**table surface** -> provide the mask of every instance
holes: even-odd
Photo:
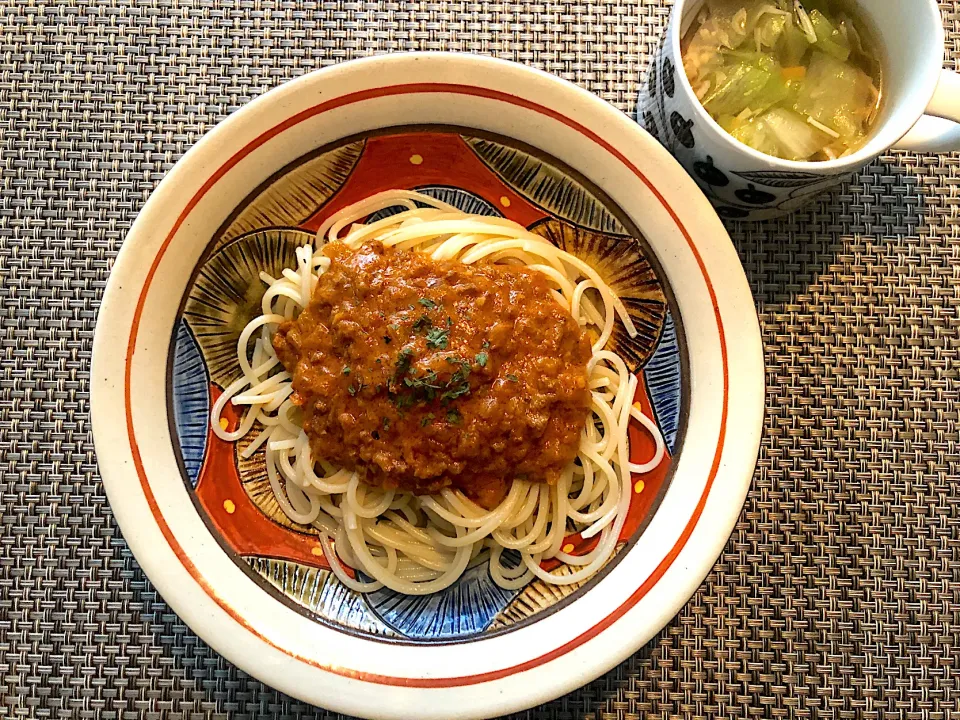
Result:
[[[303,72],[373,52],[443,49],[482,52],[534,65],[576,82],[630,113],[645,66],[671,9],[665,0],[545,0],[533,2],[210,0],[10,0],[0,3],[0,299],[0,494],[0,718],[340,718],[282,695],[239,671],[196,637],[170,610],[134,561],[115,524],[100,481],[90,433],[88,374],[95,315],[113,260],[134,217],[166,171],[206,131],[248,100]],[[818,206],[782,221],[730,228],[755,295],[765,343],[767,407],[764,436],[752,489],[727,547],[696,595],[667,627],[628,661],[583,689],[519,716],[538,720],[656,718],[850,718],[932,720],[960,717],[960,422],[960,157],[895,154],[880,158]],[[942,2],[951,66],[960,61],[960,0]]]

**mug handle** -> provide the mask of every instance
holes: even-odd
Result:
[[[947,70],[943,70],[936,89],[930,103],[926,109],[925,113],[909,132],[896,144],[895,149],[923,153],[935,153],[960,151],[960,74]]]

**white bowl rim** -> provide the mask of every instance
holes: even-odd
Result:
[[[91,411],[97,456],[112,509],[134,555],[167,602],[204,640],[241,668],[289,694],[338,711],[368,717],[480,718],[516,711],[573,690],[615,666],[649,640],[680,609],[708,573],[734,526],[752,477],[762,429],[764,389],[762,346],[752,298],[738,257],[718,217],[694,183],[659,144],[625,116],[595,96],[554,76],[501,60],[455,53],[412,53],[369,58],[310,73],[277,88],[233,113],[186,153],[152,194],[127,236],[108,283],[99,312],[91,372]],[[140,381],[166,362],[170,334],[136,335],[141,322],[150,327],[152,303],[164,304],[164,290],[145,290],[134,308],[130,301],[166,263],[179,262],[172,254],[161,259],[171,240],[186,246],[193,224],[203,224],[203,192],[230,194],[217,184],[268,160],[259,147],[225,170],[221,159],[231,146],[246,149],[249,136],[271,135],[265,142],[271,155],[304,117],[303,103],[332,108],[347,95],[370,95],[356,102],[372,117],[388,104],[391,112],[417,112],[389,88],[414,88],[410,96],[427,103],[440,93],[463,105],[443,112],[488,118],[482,123],[515,125],[514,137],[537,131],[552,139],[544,149],[587,176],[614,199],[646,235],[663,266],[700,267],[704,288],[685,289],[685,276],[666,274],[680,301],[714,310],[716,329],[688,339],[697,401],[703,405],[704,428],[719,417],[717,440],[708,477],[690,478],[689,485],[704,488],[697,498],[676,500],[695,512],[642,585],[633,590],[623,582],[625,570],[606,586],[634,597],[594,624],[581,610],[603,604],[594,591],[550,617],[551,632],[566,622],[587,623],[590,629],[543,653],[536,663],[523,662],[492,672],[449,679],[411,666],[409,656],[362,657],[363,640],[344,641],[343,654],[323,662],[309,661],[310,645],[300,653],[273,643],[252,625],[261,621],[293,636],[304,628],[278,611],[276,617],[248,616],[223,604],[220,590],[233,591],[230,579],[210,580],[191,574],[191,566],[208,561],[209,542],[187,516],[158,523],[154,509],[168,500],[145,490],[164,469],[150,460],[172,454],[165,413],[150,402],[154,388]],[[500,649],[535,639],[546,648],[545,630],[537,630],[509,643],[479,638],[476,664],[494,661]],[[574,128],[595,151],[569,163],[562,146],[573,141],[565,128]],[[615,183],[631,169],[647,189],[630,198]],[[350,668],[357,659],[397,671],[396,677]],[[135,443],[136,429],[161,427],[156,439]],[[716,349],[722,357],[723,389],[717,383]],[[340,648],[335,637],[323,636],[332,655]],[[185,508],[171,487],[169,505]],[[685,237],[688,247],[657,239]],[[450,663],[451,655],[436,654],[438,667]],[[503,111],[491,117],[491,102]],[[543,126],[526,127],[531,118]],[[686,462],[686,450],[674,462]]]

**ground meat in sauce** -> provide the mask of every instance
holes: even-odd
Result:
[[[420,252],[393,250],[374,240],[354,251],[341,244],[328,245],[324,251],[331,259],[330,269],[322,275],[310,303],[295,321],[283,323],[272,341],[280,359],[293,376],[293,402],[299,406],[314,457],[358,471],[365,483],[426,494],[452,485],[489,508],[501,500],[510,481],[518,477],[553,483],[575,456],[589,404],[586,366],[591,354],[590,343],[574,319],[554,299],[542,274],[524,267],[437,261]]]

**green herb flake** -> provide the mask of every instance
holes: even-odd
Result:
[[[458,358],[454,361],[461,367],[451,376],[451,383],[458,383],[464,381],[469,377],[471,370],[471,365],[469,361],[463,358]]]
[[[412,330],[415,332],[419,332],[423,330],[428,329],[433,327],[433,323],[428,316],[424,314],[413,323]]]
[[[383,418],[382,416],[382,425],[385,430],[390,428],[391,421],[389,417],[384,416]]]
[[[420,426],[421,428],[425,427],[433,421],[435,417],[433,413],[429,413],[423,417],[420,422]]]
[[[348,366],[344,366],[342,369],[342,374],[348,376],[351,372],[351,368]]]
[[[415,387],[428,387],[439,388],[440,386],[436,383],[438,379],[437,373],[432,370],[428,370],[423,376],[414,378],[413,381]]]
[[[436,349],[445,349],[448,344],[448,339],[449,331],[441,328],[432,328],[426,332],[427,343],[428,347]]]
[[[516,375],[512,374],[507,374],[506,377],[507,380],[513,382],[517,382],[520,380],[519,379]]]
[[[419,303],[424,307],[428,309],[434,309],[438,307],[437,303],[428,298],[420,298]]]
[[[357,388],[352,384],[348,387],[348,391],[351,396],[355,396],[357,392]]]
[[[446,412],[446,418],[447,422],[453,425],[462,425],[462,416],[460,412],[456,408],[452,408]]]
[[[395,395],[390,399],[398,410],[403,410],[412,406],[414,399],[412,395],[406,394]]]
[[[390,382],[390,390],[395,393],[395,386],[401,382],[401,378],[407,373],[414,374],[411,367],[412,363],[413,350],[408,347],[404,347],[398,354],[394,374]]]
[[[485,352],[480,352],[475,357],[475,361],[479,366],[484,367],[487,365],[488,359],[488,354]]]
[[[398,377],[409,369],[412,361],[413,349],[408,347],[405,347],[399,351],[396,364],[396,371]]]
[[[389,324],[388,328],[394,331],[398,331],[400,328],[399,324]]]
[[[471,392],[471,388],[468,381],[468,378],[471,371],[471,365],[469,361],[463,358],[451,357],[445,358],[449,364],[460,366],[450,377],[445,386],[445,391],[441,396],[441,400],[445,405],[455,399]]]
[[[446,403],[447,403],[471,392],[469,386],[464,385],[455,389],[444,392],[441,396],[441,400]]]
[[[449,389],[441,395],[441,400],[445,403],[449,402],[469,393],[471,389],[468,383],[464,382]]]

